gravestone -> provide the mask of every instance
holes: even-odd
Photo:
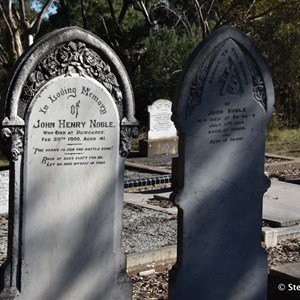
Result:
[[[126,273],[125,257],[121,251],[121,218],[123,195],[123,182],[125,158],[130,149],[131,138],[137,135],[137,123],[134,117],[133,97],[129,80],[124,68],[117,56],[102,40],[77,26],[52,32],[41,39],[24,54],[18,63],[7,91],[5,113],[1,132],[11,158],[11,171],[14,179],[11,183],[9,241],[7,262],[1,269],[1,299],[96,299],[131,299],[131,282]]]
[[[9,171],[4,169],[1,169],[0,167],[0,214],[4,214],[8,213],[8,205],[9,187]]]
[[[261,245],[262,203],[263,195],[269,186],[269,181],[264,174],[265,129],[273,110],[274,98],[272,80],[264,59],[248,38],[235,28],[225,26],[219,29],[212,34],[195,49],[186,65],[179,84],[174,105],[174,120],[179,132],[179,158],[177,163],[179,172],[176,181],[174,199],[179,208],[179,221],[178,262],[170,272],[169,299],[248,300],[266,299],[267,283],[267,265],[266,254]]]
[[[164,99],[160,99],[155,101],[152,105],[148,106],[149,118],[149,125],[148,138],[144,140],[140,140],[140,153],[145,156],[150,156],[166,154],[175,155],[177,154],[178,144],[178,140],[176,127],[171,119],[172,111],[171,112],[172,102]]]

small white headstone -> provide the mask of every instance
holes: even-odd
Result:
[[[171,112],[172,102],[164,99],[160,99],[155,101],[152,105],[148,106],[149,118],[149,124],[148,139],[159,139],[177,137],[177,131],[173,122],[171,119],[172,111]]]

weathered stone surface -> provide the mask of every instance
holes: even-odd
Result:
[[[56,31],[44,37],[23,56],[17,67],[7,94],[5,112],[5,117],[2,123],[2,132],[11,160],[11,174],[13,175],[11,205],[14,210],[10,212],[9,245],[7,263],[1,269],[2,279],[0,299],[96,299],[129,299],[131,295],[131,282],[126,273],[125,258],[121,250],[121,222],[124,163],[125,157],[129,151],[131,138],[137,131],[134,117],[132,93],[128,77],[121,63],[109,47],[102,41],[88,32],[75,27]]]
[[[155,139],[157,140],[152,139],[140,140],[139,143],[139,148],[140,154],[144,156],[149,157],[157,155],[177,155],[178,151],[178,137],[172,137],[174,138],[169,138]]]
[[[153,104],[148,106],[149,118],[149,124],[148,139],[157,139],[175,137],[177,136],[177,131],[175,125],[171,119],[172,111],[171,112],[172,102],[164,99],[160,99],[153,102]]]
[[[8,205],[9,187],[9,170],[1,170],[0,168],[0,214],[4,213],[8,213]]]
[[[270,273],[275,276],[280,278],[285,279],[290,281],[290,283],[295,283],[300,284],[300,263],[289,263],[281,265],[271,268]],[[288,285],[285,289],[292,291],[296,291],[300,292],[300,287],[299,287],[295,289],[293,285]]]
[[[272,81],[264,60],[248,38],[236,29],[224,26],[211,35],[196,48],[186,65],[179,84],[173,109],[175,124],[179,132],[179,152],[178,171],[175,201],[179,207],[179,227],[178,260],[170,275],[170,284],[169,299],[201,299],[210,300],[265,299],[267,288],[267,267],[266,254],[261,246],[262,198],[270,183],[264,174],[264,156],[265,128],[273,110],[274,95]]]
[[[153,102],[153,104],[148,106],[149,118],[149,125],[148,138],[144,140],[140,140],[139,145],[139,150],[142,155],[148,157],[158,155],[177,155],[178,147],[178,140],[176,127],[171,119],[172,111],[171,113],[172,102],[168,100],[164,99],[160,99]]]
[[[276,227],[281,226],[292,226],[300,222],[300,204],[299,200],[300,190],[300,186],[295,184],[272,180],[272,188],[268,190],[264,196],[263,218]]]

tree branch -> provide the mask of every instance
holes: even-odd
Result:
[[[131,1],[129,0],[123,0],[123,3],[121,11],[118,18],[118,24],[122,24],[123,21],[127,12],[129,5]]]
[[[107,26],[104,18],[99,14],[98,15],[102,22],[107,38],[111,46],[114,46],[111,40]]]
[[[85,9],[84,4],[84,0],[81,0],[81,11],[83,22],[83,28],[86,29],[87,29],[87,21]]]
[[[21,21],[21,17],[18,11],[17,10],[15,5],[13,5],[12,8],[13,8],[13,12],[19,22]]]
[[[107,0],[109,5],[110,13],[115,24],[116,24],[117,30],[120,35],[123,35],[120,25],[116,17],[114,8],[111,0]]]
[[[35,20],[31,23],[30,30],[30,34],[34,36],[36,35],[40,28],[42,20],[45,14],[54,1],[55,0],[47,0],[47,1],[42,8],[42,9],[39,13]]]
[[[118,25],[118,22],[115,15],[115,11],[111,0],[107,0],[109,7],[110,13],[114,22]]]
[[[257,15],[253,15],[248,17],[249,21],[250,20],[258,19],[268,14],[273,11],[278,9],[285,5],[285,3],[279,3],[279,4],[261,13]]]
[[[0,45],[0,57],[2,64],[6,64],[4,65],[8,64],[7,54],[1,44]]]
[[[24,0],[19,0],[19,4],[21,13],[21,18],[22,20],[26,20],[26,13]]]
[[[65,4],[64,0],[61,0],[60,3],[63,11],[66,18],[67,26],[71,26],[71,24],[67,10]]]
[[[10,37],[11,45],[11,49],[13,57],[13,60],[16,61],[18,57],[18,55],[15,43],[14,36],[14,29],[12,28],[10,23],[6,16],[6,14],[1,3],[0,4],[0,12],[3,18],[5,23]]]
[[[208,18],[212,9],[213,5],[215,0],[211,0],[207,11],[206,14],[206,18],[205,16],[206,22]]]
[[[178,8],[175,7],[171,8],[171,6],[166,6],[165,4],[161,4],[161,6],[165,8],[168,11],[173,14],[178,18],[173,28],[177,28],[176,27],[180,21],[181,22],[185,28],[188,34],[192,33],[191,32],[190,27],[191,29],[191,26],[186,17],[185,14],[186,11],[182,11],[183,8],[178,7]]]
[[[205,19],[203,15],[202,8],[204,6],[200,6],[198,0],[194,0],[194,4],[195,4],[198,15],[200,27],[201,27],[202,35],[203,38],[207,36],[209,32],[209,28],[207,20],[207,16]]]
[[[148,12],[144,2],[141,0],[135,0],[134,2],[136,3],[139,9],[139,11],[141,11],[145,18],[145,19],[149,25],[153,26],[154,25],[152,21],[151,20],[150,16]]]

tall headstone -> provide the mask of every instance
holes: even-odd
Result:
[[[147,156],[161,155],[164,154],[176,155],[178,150],[178,140],[176,127],[171,119],[172,111],[171,112],[172,105],[172,101],[164,99],[160,99],[155,101],[150,105],[148,106],[149,118],[149,126],[148,137],[144,140],[140,140],[140,151],[142,155]]]
[[[269,181],[264,174],[265,129],[272,112],[274,99],[272,80],[264,59],[248,38],[235,28],[225,26],[219,29],[212,34],[196,48],[186,65],[179,84],[174,107],[174,120],[179,132],[180,139],[177,184],[174,198],[179,207],[179,227],[178,260],[170,275],[169,299],[242,300],[266,299],[267,283],[267,265],[266,254],[261,246],[262,196],[269,186]]]
[[[51,300],[66,299],[116,299],[131,299],[131,282],[127,276],[124,256],[121,250],[121,219],[123,191],[124,162],[130,148],[131,139],[137,132],[132,92],[129,80],[124,68],[117,56],[102,40],[88,32],[76,27],[54,31],[41,39],[26,52],[18,63],[6,95],[5,117],[2,123],[2,136],[6,143],[11,159],[11,172],[13,180],[11,186],[8,260],[1,270],[2,279],[0,299],[47,299]]]

